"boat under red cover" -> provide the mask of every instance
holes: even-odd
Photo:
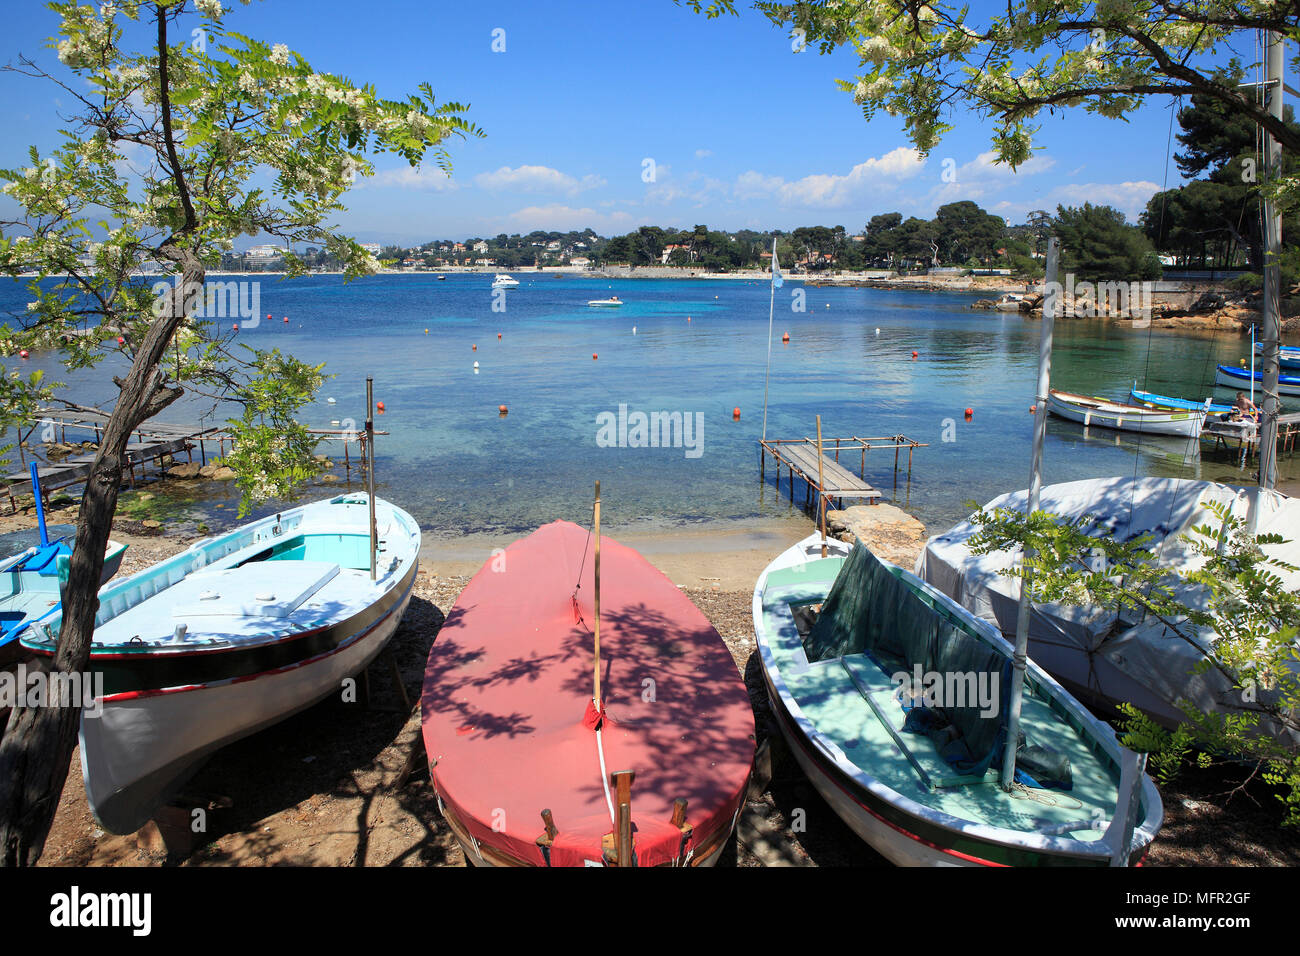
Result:
[[[547,525],[494,556],[465,587],[442,627],[429,656],[422,693],[422,725],[432,781],[444,815],[472,862],[493,865],[581,866],[608,863],[601,844],[615,829],[602,775],[592,702],[594,595],[592,540],[587,530],[566,521]],[[716,630],[680,590],[635,551],[605,537],[601,546],[601,688],[605,717],[601,734],[607,773],[635,772],[630,801],[635,865],[700,865],[714,862],[727,841],[743,802],[754,753],[754,723],[746,686]],[[673,823],[676,800],[686,800],[685,827]],[[555,829],[548,841],[541,811],[550,809]]]

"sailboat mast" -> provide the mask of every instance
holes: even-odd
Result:
[[[1030,479],[1026,517],[1039,509],[1041,493],[1041,464],[1048,412],[1051,356],[1055,314],[1059,297],[1057,278],[1059,251],[1058,238],[1050,237],[1048,243],[1043,304],[1043,313],[1038,370],[1037,395],[1032,443]],[[1001,769],[1001,787],[1009,789],[1014,777],[1024,680],[1027,664],[1028,634],[1030,614],[1031,580],[1025,566],[1034,554],[1026,547],[1022,556],[1022,573],[1010,696],[1006,746]]]
[[[1269,491],[1275,487],[1279,403],[1278,392],[1280,339],[1280,290],[1281,216],[1274,200],[1266,193],[1263,206],[1265,251],[1261,341],[1262,345],[1262,412],[1260,430],[1259,486]],[[1284,41],[1280,33],[1266,32],[1264,41],[1265,79],[1268,113],[1280,121],[1283,116]],[[1265,182],[1272,186],[1280,177],[1282,164],[1281,144],[1265,129],[1264,140]]]

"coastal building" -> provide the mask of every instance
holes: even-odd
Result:
[[[259,244],[251,247],[244,251],[243,256],[250,261],[268,261],[282,258],[288,249],[272,244]]]

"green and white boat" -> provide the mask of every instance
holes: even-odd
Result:
[[[1018,728],[1026,739],[1017,749],[1015,783],[1004,791],[999,775],[1007,734],[1013,651],[998,632],[910,573],[875,557],[864,545],[827,541],[827,557],[822,557],[822,539],[815,534],[782,553],[759,577],[752,600],[755,630],[772,709],[798,763],[821,794],[852,829],[891,862],[908,865],[1128,865],[1140,861],[1160,828],[1164,811],[1155,785],[1142,771],[1143,761],[1031,660],[1025,672]]]

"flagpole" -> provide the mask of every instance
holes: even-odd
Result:
[[[774,312],[774,299],[778,266],[777,259],[777,240],[775,235],[773,239],[772,253],[769,322],[769,332],[767,346],[767,366],[765,372],[765,378],[763,412],[762,440],[766,439],[766,430],[768,395],[768,384],[770,376],[770,366]]]

